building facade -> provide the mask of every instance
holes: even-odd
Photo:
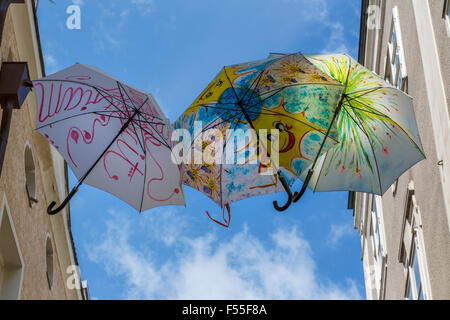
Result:
[[[449,16],[450,0],[363,0],[359,55],[360,62],[398,88],[413,97],[416,117],[422,142],[427,158],[403,174],[382,197],[362,193],[352,194],[355,228],[359,231],[361,238],[362,256],[367,299],[450,299],[450,91],[450,21]]]
[[[0,299],[88,299],[87,290],[81,283],[77,266],[77,260],[70,227],[70,213],[68,207],[55,217],[46,214],[47,205],[52,201],[60,202],[67,195],[67,169],[64,161],[35,129],[35,123],[37,106],[34,92],[30,91],[21,105],[10,106],[10,100],[0,99],[1,134],[0,191]],[[45,75],[36,16],[36,2],[32,0],[0,0],[0,51],[2,82],[1,87],[13,78],[4,77],[7,64],[11,62],[25,62],[29,79],[37,79]]]

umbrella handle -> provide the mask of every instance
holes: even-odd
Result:
[[[292,191],[291,190],[284,177],[281,173],[282,172],[278,171],[278,176],[288,196],[288,200],[286,204],[285,205],[281,207],[279,206],[277,201],[273,201],[273,205],[276,210],[280,212],[282,212],[288,209],[292,203],[293,199]]]
[[[303,184],[302,189],[301,188],[300,192],[295,192],[293,198],[293,202],[296,203],[304,194],[306,190],[312,176],[314,171],[311,169],[310,169]]]
[[[63,201],[60,206],[53,210],[54,206],[55,208],[56,202],[54,201],[52,201],[48,207],[47,210],[48,215],[55,215],[61,211],[67,204],[70,200],[75,194],[78,190],[78,188],[76,187],[74,188],[73,188],[69,194]]]

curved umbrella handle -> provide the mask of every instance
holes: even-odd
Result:
[[[288,196],[288,200],[286,204],[285,205],[281,207],[279,206],[277,201],[273,201],[273,205],[276,210],[280,212],[282,212],[288,209],[292,203],[293,199],[292,191],[291,190],[284,177],[281,173],[281,171],[278,171],[278,176]]]
[[[70,200],[75,194],[78,190],[78,188],[76,187],[74,188],[73,188],[69,194],[63,201],[60,206],[53,210],[56,204],[55,200],[51,202],[47,209],[47,213],[50,215],[54,215],[60,212],[67,204]]]
[[[300,192],[295,192],[293,198],[293,202],[296,203],[304,194],[306,190],[312,176],[314,171],[311,169],[310,169],[303,184],[302,189],[301,188]]]

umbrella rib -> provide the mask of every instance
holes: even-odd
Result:
[[[95,90],[106,100],[114,107],[118,110],[108,111],[106,109],[102,111],[98,111],[86,112],[84,113],[71,116],[51,122],[36,128],[36,129],[40,129],[46,127],[46,126],[50,126],[56,123],[76,117],[88,114],[94,114],[98,112],[109,112],[111,113],[118,112],[122,114],[127,118],[130,116],[126,114],[126,113],[115,105],[115,104],[108,100],[108,98],[113,96],[106,96],[96,87],[88,85],[85,85]],[[82,84],[80,81],[80,83],[75,81],[69,81],[67,82],[72,82]],[[58,80],[56,81],[60,81],[62,80]]]
[[[286,56],[291,56],[297,54],[295,53],[296,54],[291,54],[277,58],[273,59],[264,69],[259,72],[258,76],[254,79],[253,80],[250,86],[247,87],[249,88],[250,90],[257,79],[258,79],[255,88],[257,87],[261,79],[263,74],[269,65],[273,64],[274,62],[280,60],[284,58],[286,58]],[[230,82],[231,86],[233,87],[230,80],[225,70],[225,74]],[[243,101],[246,96],[247,94],[247,91],[242,98]],[[252,99],[250,98],[248,101],[249,101]],[[228,67],[224,67],[224,69],[226,68]],[[251,90],[253,91],[255,90]],[[253,96],[253,92],[252,93]]]
[[[227,73],[226,68],[223,68],[225,74],[227,79],[228,80],[233,91],[238,102],[238,104],[241,104],[241,102],[232,83]]]
[[[211,108],[216,105],[230,105],[233,103],[227,102],[222,102],[214,101],[207,104],[208,103],[203,103],[193,104],[188,107],[185,111],[186,112],[187,112],[192,109],[196,108],[205,107],[203,108],[211,107]]]
[[[36,127],[36,130],[38,130],[48,126],[51,126],[62,121],[68,120],[73,118],[81,116],[94,114],[98,114],[98,111],[94,111],[90,112],[86,112],[81,114],[78,114],[54,121],[38,127]],[[107,111],[113,113],[118,111]],[[110,117],[112,116],[108,115],[106,115]],[[118,116],[117,118],[119,118]]]
[[[342,87],[343,85],[339,83],[335,84],[331,83],[324,83],[310,82],[308,83],[300,83],[289,85],[274,89],[268,91],[263,93],[261,96],[266,95],[270,93],[271,94],[270,96],[265,98],[260,101],[261,103],[268,99],[277,94],[281,91],[287,88],[289,88],[297,86],[309,85],[330,86],[338,86]],[[191,109],[201,107],[212,107],[211,105],[229,105],[232,103],[211,102],[210,105],[205,104],[204,103],[194,104],[188,107],[185,112],[189,111]],[[253,107],[259,103],[259,102],[255,104],[250,107]]]
[[[378,112],[378,115],[382,116],[386,118],[390,119],[392,118],[378,110],[371,106],[361,101],[358,101],[356,102],[371,110],[373,113]],[[352,108],[357,109],[359,109],[353,106],[352,107]],[[368,112],[367,110],[366,112]]]
[[[311,125],[307,123],[292,116],[287,115],[280,112],[276,112],[269,109],[265,109],[263,110],[270,111],[272,112],[264,112],[266,113],[261,112],[261,114],[270,115],[279,115],[290,119],[298,122],[314,130],[323,135],[325,135],[325,133],[321,131],[316,129]],[[338,142],[338,140],[334,138],[329,136],[329,138],[334,140],[334,141]]]
[[[371,93],[381,89],[388,88],[390,87],[382,86],[378,86],[380,87],[376,87],[368,88],[351,92],[346,95],[353,95],[361,92],[365,92],[355,97],[351,97],[349,101],[357,99],[363,96]]]
[[[256,135],[257,139],[258,147],[259,149],[260,141],[259,135],[258,133],[254,127],[252,122],[251,120],[246,113],[246,111],[243,106],[239,105],[241,107],[242,111],[242,112],[246,118],[247,121],[252,129],[255,130]],[[225,69],[224,70],[225,74],[234,92],[239,104],[241,104],[241,102],[238,97],[236,92],[230,79]],[[273,163],[272,159],[270,156],[267,151],[267,148],[265,148],[266,150],[266,152],[270,159],[273,165]],[[274,166],[275,168],[275,165]]]
[[[344,86],[340,83],[328,83],[310,82],[306,82],[302,83],[295,83],[287,85],[277,88],[272,89],[265,92],[259,95],[262,96],[267,94],[271,94],[273,91],[276,94],[280,91],[288,88],[300,86],[307,86],[311,85],[326,86],[335,86],[340,87]],[[262,101],[266,100],[268,98],[264,98]]]
[[[109,102],[115,107],[117,108],[119,112],[123,112],[123,110],[122,110],[116,106],[110,101],[106,98],[112,98],[117,100],[121,103],[120,99],[114,96],[109,94],[104,88],[100,88],[93,85],[87,84],[83,82],[79,81],[71,80],[51,79],[40,79],[39,82],[62,82],[73,83],[85,86],[95,90],[104,98]],[[130,107],[132,107],[126,104],[125,104],[126,106]]]
[[[208,123],[202,130],[201,132],[203,133],[207,130],[212,129],[221,125],[224,123],[230,122],[230,120],[236,120],[236,125],[237,127],[237,123],[241,121],[242,114],[242,112],[238,118],[238,113],[231,116],[227,119],[221,121],[215,124],[213,124],[216,120],[220,118],[219,116],[213,120]]]
[[[263,69],[265,70],[260,71],[257,77],[254,79],[253,80],[250,86],[248,87],[249,91],[252,91],[252,93],[250,97],[247,101],[247,102],[250,101],[253,96],[255,91],[252,87],[256,80],[257,79],[258,81],[256,82],[255,89],[257,88],[264,72],[267,69]],[[242,98],[243,101],[247,95],[248,91],[247,91]]]
[[[250,118],[242,104],[229,77],[227,73],[225,68],[224,67],[224,72],[231,86],[238,102],[238,105],[241,109],[247,121],[252,129],[255,130],[255,134],[256,132],[258,150],[259,150],[260,140],[259,135],[254,126]],[[258,154],[259,156],[259,151]]]
[[[121,107],[116,106],[113,102],[108,99],[111,98],[115,98],[113,95],[105,95],[99,88],[95,87],[93,87],[97,92],[99,94],[114,107],[120,112],[126,115],[125,111],[120,108]],[[118,100],[119,100],[119,102],[124,104],[124,107],[127,106],[128,108],[128,105],[127,104],[123,102],[116,98]],[[128,109],[124,108],[124,109],[128,112]]]
[[[125,89],[124,85],[121,82],[117,81],[118,87],[121,94],[121,96],[123,100],[123,104],[128,106],[125,102],[122,91],[123,90],[127,96],[129,100],[133,105],[132,109],[136,110],[136,106],[126,90]],[[162,121],[164,120],[154,115],[148,114],[147,113],[140,110],[139,111],[139,112],[147,115]],[[147,97],[146,101],[150,100]],[[145,106],[145,103],[144,104]]]
[[[405,129],[398,123],[388,116],[386,115],[384,115],[384,117],[390,120],[395,123],[408,138],[420,152],[425,158],[425,154],[422,151],[417,144]],[[370,106],[362,102],[358,101],[358,102],[366,107],[370,108]],[[354,108],[353,106],[352,108]]]
[[[165,139],[157,132],[160,137],[162,140],[162,141],[157,138],[153,133],[149,131],[145,128],[139,124],[136,124],[142,131],[152,136],[153,138],[154,139],[169,149],[171,149],[171,148]],[[156,131],[153,127],[151,128]]]
[[[145,120],[139,120],[135,119],[137,120],[132,120],[140,123],[151,123],[157,125],[165,125],[165,123],[161,122],[154,122],[150,121],[143,119]],[[118,116],[107,115],[111,118],[123,119],[125,118]],[[99,115],[103,115],[99,112],[95,111],[93,112],[89,112],[91,113]],[[86,112],[85,114],[87,114]]]
[[[278,112],[272,110],[265,107],[263,107],[264,109],[260,112],[247,110],[248,113],[257,114],[261,114],[270,116],[273,115],[279,115],[290,119],[298,122],[313,129],[323,135],[325,135],[325,133],[321,131],[315,129],[314,127],[307,123],[292,116]],[[235,111],[242,113],[238,108],[234,109],[221,108],[209,106],[206,107],[208,107],[220,110]],[[237,116],[236,115],[232,115],[232,116],[225,120],[213,126],[212,127],[216,126],[228,121],[233,118]],[[216,119],[227,113],[228,112],[223,112],[220,114],[212,121],[210,123],[214,122]],[[334,137],[329,137],[335,141],[337,141]],[[210,128],[206,128],[202,131],[209,129]]]
[[[242,113],[241,111],[236,109],[231,111],[236,111],[237,113],[232,115],[226,119],[222,119],[222,121],[216,124],[212,125],[211,124],[217,120],[217,119],[222,118],[223,115],[227,114],[227,112],[223,112],[219,114],[218,115],[215,119],[210,121],[203,129],[202,132],[204,132],[209,129],[216,127],[226,122],[230,122],[231,118],[232,119],[236,120],[237,115],[240,113]]]
[[[371,148],[372,153],[374,158],[375,164],[375,168],[376,166],[380,194],[382,191],[381,177],[380,176],[378,163],[374,149],[371,141],[370,138],[365,129],[362,122],[357,113],[354,113],[355,115],[358,119],[358,121],[351,115],[345,106],[344,105],[344,109],[346,112],[352,119],[357,125],[364,134],[366,137],[368,141]]]
[[[122,90],[124,91],[127,96],[129,100],[132,103],[133,107],[132,105],[133,110],[137,110],[136,106],[126,90],[124,90],[123,85],[118,81],[117,80],[117,85],[122,98],[122,102],[125,106],[126,105],[123,93],[122,94]]]
[[[160,133],[151,125],[153,124],[148,123],[151,128],[156,132],[161,139],[165,141],[164,137],[162,137]],[[129,95],[127,91],[125,91],[125,93],[132,103],[134,107],[135,106],[133,101],[132,101],[130,96]],[[163,144],[170,149],[171,151],[172,149],[168,143]],[[147,98],[144,104],[144,106],[146,102],[147,104],[148,99],[149,98]],[[140,126],[141,129],[144,129],[142,128],[144,127]],[[139,109],[140,109],[143,107],[141,106]],[[136,111],[140,112],[139,110]],[[155,118],[157,118],[156,116]]]
[[[258,102],[250,106],[247,107],[249,108],[253,108],[259,104],[259,103],[263,104],[267,99],[269,99],[275,95],[279,93],[285,89],[290,88],[296,86],[300,86],[303,84],[295,84],[293,85],[286,86],[279,88],[266,92],[263,94],[271,93],[271,95],[262,99]],[[325,84],[315,83],[310,83],[310,85],[323,85]],[[339,84],[339,86],[342,86],[342,84]]]
[[[146,129],[140,124],[136,124],[140,129],[147,133],[152,135],[156,140],[163,144],[168,148],[171,150],[172,150],[171,146],[169,144],[165,139],[159,132],[151,123],[146,122],[157,134],[160,137],[162,141],[158,140],[160,139],[155,138],[155,136]]]
[[[128,97],[130,101],[133,105],[132,106],[126,103],[122,93],[122,88],[124,87],[122,83],[116,80],[117,86],[121,95],[122,101],[118,98],[113,95],[110,95],[106,96],[101,92],[106,90],[95,87],[92,87],[96,90],[106,99],[111,98],[115,99],[121,103],[126,107],[133,109],[131,110],[136,110],[136,106],[134,104],[132,100],[127,93],[126,90],[124,90]],[[113,106],[117,108],[120,112],[125,113],[125,112],[116,106],[110,101],[108,100]],[[149,115],[157,119],[162,121],[163,119],[160,118],[153,115]],[[145,112],[139,111],[142,113],[146,114]],[[147,98],[145,101],[149,100],[147,96]],[[129,112],[127,108],[126,110],[128,112]]]
[[[145,155],[145,151],[144,147],[141,142],[133,121],[131,121],[132,130],[133,130],[136,135],[136,137],[141,148]],[[123,103],[125,106],[125,101],[122,90],[123,88],[122,84],[118,81],[117,80],[117,85],[119,89]],[[128,97],[134,106],[135,106],[133,102],[127,93],[127,95]],[[139,117],[139,113],[137,109],[135,107],[134,111],[136,112],[137,110],[138,114],[137,114]],[[141,130],[141,134],[142,136],[142,132]],[[146,101],[144,104],[145,105]]]
[[[78,182],[78,184],[75,188],[77,189],[83,182],[94,168],[117,139],[123,132],[127,127],[132,120],[132,118],[136,115],[138,110],[127,120],[127,121],[121,128],[114,138],[113,138],[109,144],[97,159]],[[141,105],[141,107],[147,102],[148,98],[143,102],[145,103]]]
[[[391,119],[390,117],[378,111],[374,112],[376,111],[365,110],[365,109],[355,107],[349,104],[349,106],[353,109],[358,110],[365,113],[369,113],[374,115],[389,119]],[[370,107],[360,102],[357,102],[362,104],[366,107]]]

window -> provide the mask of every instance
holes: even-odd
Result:
[[[385,79],[386,80],[398,89],[407,92],[407,74],[405,58],[403,47],[399,16],[397,7],[394,7],[392,13],[392,19],[389,40],[387,49]],[[397,191],[398,183],[397,179],[391,187],[392,194],[395,196]]]
[[[431,295],[424,248],[423,242],[422,227],[420,216],[420,211],[417,205],[411,183],[408,189],[407,203],[404,218],[402,232],[402,238],[400,252],[399,256],[400,260],[404,264],[406,277],[405,286],[405,291],[404,298],[412,300],[420,300],[431,299]]]
[[[23,261],[17,237],[10,213],[6,202],[6,198],[4,198],[1,212],[0,213],[0,300],[11,300],[20,298],[20,294],[23,275]]]
[[[389,39],[386,58],[386,64],[385,79],[391,83],[394,86],[403,91],[406,91],[407,75],[404,51],[403,47],[399,16],[397,7],[394,7],[392,13],[392,19]]]
[[[381,197],[373,195],[372,198],[372,207],[370,211],[371,216],[370,239],[371,237],[372,250],[374,262],[375,279],[375,287],[377,291],[378,299],[384,299],[385,295],[385,289],[387,265],[387,255],[385,242],[384,227],[382,212],[382,206]]]
[[[445,20],[448,35],[450,38],[450,0],[445,0],[444,6],[443,17]]]
[[[29,145],[28,144],[25,148],[24,158],[25,160],[25,176],[26,180],[25,187],[27,193],[29,204],[30,208],[31,207],[36,203],[38,202],[36,198],[36,194],[35,171],[35,166],[32,151]]]
[[[46,242],[46,273],[49,286],[50,289],[52,289],[53,285],[54,272],[53,263],[53,248],[51,239],[50,235],[47,235]]]

